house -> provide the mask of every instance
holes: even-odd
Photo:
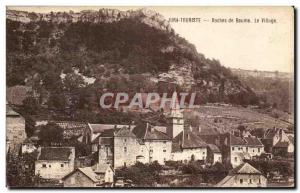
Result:
[[[63,186],[66,187],[91,187],[108,186],[108,185],[112,186],[113,182],[114,173],[113,170],[110,165],[106,164],[102,165],[96,165],[92,167],[88,167],[78,168],[68,174],[62,178]]]
[[[100,180],[100,184],[113,184],[114,180],[114,171],[110,164],[97,164],[92,167],[93,170],[97,175]]]
[[[136,162],[136,158],[137,154],[139,151],[139,145],[137,139],[137,138],[133,133],[130,127],[124,127],[114,132],[114,168],[122,167],[122,166],[126,167],[127,166],[134,165]]]
[[[166,160],[167,161],[171,159],[172,139],[165,133],[161,131],[166,131],[167,127],[155,126],[148,123],[145,124],[141,124],[134,128],[132,132],[135,134],[138,139],[139,147],[139,153],[137,156],[137,161],[144,163],[150,163],[156,160],[159,164],[164,165]]]
[[[224,162],[230,163],[233,167],[236,167],[243,163],[244,158],[245,159],[252,159],[253,157],[260,156],[264,151],[264,146],[258,138],[251,136],[253,137],[239,137],[235,136],[230,133],[225,133],[227,134],[222,135],[221,141],[221,145],[223,154],[223,158]]]
[[[48,179],[60,179],[66,175],[67,174],[74,170],[75,154],[75,148],[73,147],[40,147],[38,150],[38,154],[37,159],[35,163],[35,174],[41,176],[41,178]]]
[[[9,104],[6,104],[6,128],[7,152],[9,152],[13,154],[14,155],[18,155],[19,150],[20,152],[21,145],[26,138],[25,125],[25,120],[20,114],[16,112],[11,108]]]
[[[93,171],[91,167],[85,167],[83,168],[78,168],[68,174],[62,178],[63,186],[66,187],[96,187],[99,183],[99,178],[98,178],[96,173]]]
[[[208,163],[214,164],[218,162],[221,163],[222,163],[222,155],[220,150],[216,145],[212,144],[207,144],[207,159]]]
[[[285,155],[292,154],[294,151],[294,139],[291,135],[287,135],[283,129],[274,128],[272,129],[268,129],[265,133],[264,139],[261,141],[264,143],[266,152],[272,153],[275,155],[279,155],[283,156]]]
[[[180,134],[174,138],[172,142],[172,160],[177,161],[201,160],[206,161],[207,155],[207,144],[194,132],[192,127],[190,126],[189,128],[185,128],[182,132],[178,133]]]
[[[267,187],[267,180],[265,176],[263,176],[261,172],[249,164],[247,163],[243,163],[229,172],[228,176],[227,176],[216,185],[216,187],[263,187]]]

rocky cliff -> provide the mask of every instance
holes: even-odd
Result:
[[[256,95],[250,88],[245,85],[217,60],[208,59],[202,54],[197,52],[194,46],[174,32],[170,25],[160,14],[148,9],[142,9],[123,11],[112,9],[101,9],[97,11],[66,12],[32,13],[21,11],[7,10],[7,86],[22,85],[30,86],[43,97],[47,97],[48,105],[53,108],[61,108],[70,107],[78,109],[94,106],[100,93],[106,90],[138,92],[148,92],[177,89],[192,92],[197,92],[197,103],[216,102],[222,102],[246,105],[259,102]],[[88,79],[93,79],[91,84],[84,81]]]

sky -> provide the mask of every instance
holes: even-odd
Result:
[[[251,70],[272,71],[293,72],[294,60],[294,41],[293,37],[294,31],[294,17],[292,7],[149,7],[164,16],[167,20],[170,18],[201,18],[201,22],[195,23],[172,22],[170,23],[175,32],[186,39],[196,47],[197,51],[203,54],[208,58],[213,58],[219,60],[221,64],[227,67]],[[53,11],[66,11],[97,10],[103,7],[33,7],[28,6],[24,7],[8,7],[9,9],[40,12],[42,13]],[[250,19],[252,23],[219,23],[211,22],[212,18],[217,19],[227,19],[232,18],[235,22],[236,18],[243,19]],[[105,8],[113,8],[122,10],[136,9],[140,7],[104,7]],[[262,23],[262,18],[275,19],[277,23]],[[254,23],[255,18],[259,20],[259,23]]]

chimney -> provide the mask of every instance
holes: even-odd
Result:
[[[202,129],[201,126],[198,126],[198,132],[200,133]]]

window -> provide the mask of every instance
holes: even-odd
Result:
[[[246,147],[246,151],[248,152],[248,147]]]
[[[261,179],[259,177],[259,185],[261,183]]]
[[[46,164],[42,164],[42,167],[45,168],[46,168]]]
[[[237,162],[237,157],[234,158],[235,162]]]
[[[165,148],[163,151],[164,152],[166,152]]]
[[[234,151],[234,147],[232,147],[232,151]]]
[[[253,154],[255,152],[254,148],[253,150]]]
[[[252,184],[252,179],[249,179],[249,183]]]
[[[243,184],[243,179],[240,179],[240,184]]]
[[[154,150],[150,149],[150,153],[153,153],[153,151]]]
[[[168,143],[166,142],[168,141],[163,141],[164,144]]]
[[[125,138],[124,140],[125,144],[127,141]]]
[[[49,163],[49,168],[51,168],[51,165]]]
[[[126,154],[127,150],[127,147],[124,147],[124,151]]]
[[[260,148],[258,148],[258,152],[260,152]]]
[[[61,164],[61,167],[64,167],[64,164]]]
[[[205,155],[205,152],[203,152],[203,155]]]

